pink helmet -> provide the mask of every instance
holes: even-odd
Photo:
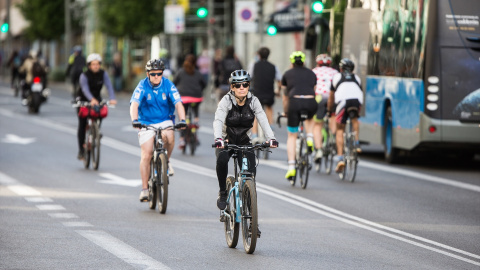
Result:
[[[319,54],[316,58],[316,60],[317,64],[322,65],[330,65],[332,61],[332,60],[328,54]]]

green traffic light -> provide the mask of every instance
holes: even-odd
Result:
[[[4,33],[8,32],[9,28],[9,24],[8,23],[4,23],[0,28],[1,32]]]
[[[312,10],[316,13],[322,13],[324,8],[323,3],[320,1],[316,1],[314,2],[313,2],[312,6]]]
[[[267,34],[271,36],[276,35],[277,33],[277,28],[275,26],[271,25],[270,24],[267,28]]]
[[[202,7],[198,9],[197,12],[197,16],[200,18],[205,18],[208,14],[208,10],[206,8]]]

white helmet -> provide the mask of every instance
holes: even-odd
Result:
[[[91,53],[93,54],[88,55],[87,60],[86,58],[87,66],[91,62],[96,60],[97,61],[102,62],[102,59],[100,55],[95,53]]]

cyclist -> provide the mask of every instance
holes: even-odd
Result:
[[[43,88],[46,88],[46,78],[47,76],[45,64],[37,59],[38,52],[35,50],[30,50],[29,54],[17,71],[22,74],[25,74],[25,83],[22,88],[22,104],[25,105],[27,104],[27,96],[30,90],[31,90],[31,86],[33,82],[34,77],[41,77],[42,85],[43,83]]]
[[[284,115],[287,114],[287,134],[288,132],[287,145],[288,169],[285,178],[292,182],[296,174],[295,164],[296,150],[296,143],[300,121],[301,112],[306,111],[308,116],[304,123],[307,134],[307,144],[310,150],[313,150],[313,122],[312,118],[317,110],[317,104],[315,100],[315,89],[317,81],[315,73],[304,66],[305,58],[305,54],[300,51],[295,51],[289,56],[293,67],[285,72],[282,78],[283,101]]]
[[[82,47],[79,45],[77,45],[73,47],[73,54],[69,56],[67,69],[66,71],[66,75],[70,75],[71,80],[73,89],[72,95],[74,99],[76,98],[78,94],[76,93],[78,89],[80,75],[84,72],[84,68],[86,67],[86,60],[82,53]]]
[[[110,104],[115,105],[116,101],[114,92],[108,73],[104,71],[101,67],[102,58],[99,54],[93,53],[87,56],[87,70],[80,75],[79,80],[81,91],[79,91],[76,100],[85,101],[89,101],[91,106],[98,106],[100,101],[102,100],[101,94],[101,90],[104,84],[106,86],[110,99]],[[78,116],[78,125],[77,134],[79,150],[77,157],[79,160],[83,159],[84,153],[84,147],[86,128],[88,119],[84,117]]]
[[[193,110],[194,119],[192,124],[198,125],[199,117],[199,104],[203,101],[203,97],[202,93],[206,85],[203,75],[195,67],[195,56],[192,54],[187,55],[183,64],[182,68],[180,68],[175,77],[173,82],[175,86],[176,85],[181,96],[181,100],[183,104],[186,115],[190,109]],[[184,135],[186,133],[182,130],[180,133],[180,137],[179,148],[182,149],[185,147]]]
[[[315,98],[318,104],[317,111],[314,117],[314,127],[313,132],[315,144],[316,151],[314,159],[316,163],[322,158],[323,154],[322,150],[323,140],[322,132],[323,124],[323,119],[327,113],[327,102],[329,97],[331,85],[332,77],[339,72],[335,69],[330,67],[332,60],[328,54],[319,54],[316,58],[317,66],[311,70],[315,73],[317,78],[316,93],[316,97]],[[333,119],[330,122],[330,130],[334,133],[336,129],[334,128],[335,123]]]
[[[360,78],[355,74],[353,72],[355,65],[349,58],[344,58],[339,62],[340,73],[333,75],[331,89],[328,105],[329,103],[329,111],[335,110],[336,116],[335,120],[337,128],[336,136],[337,152],[337,156],[335,156],[335,160],[337,161],[336,172],[342,171],[345,165],[343,158],[343,142],[344,140],[343,135],[348,114],[346,112],[351,108],[359,112],[362,104],[363,104],[363,93]],[[356,117],[351,119],[353,128],[356,133],[355,139],[356,139],[357,152],[361,152],[361,150],[358,146],[359,128],[358,118]]]
[[[265,132],[266,140],[270,143],[270,147],[275,148],[278,144],[271,129],[264,111],[257,97],[256,97],[249,92],[251,78],[248,72],[240,69],[232,72],[229,79],[230,86],[230,90],[220,101],[216,110],[213,125],[217,158],[216,165],[216,169],[219,186],[219,195],[217,199],[217,207],[221,210],[225,209],[228,192],[226,189],[226,180],[228,172],[228,162],[234,151],[222,151],[225,142],[238,145],[251,145],[251,130],[255,117],[259,121],[260,125]],[[256,170],[255,166],[256,162],[254,152],[246,154],[250,165],[249,169],[255,176]]]
[[[261,47],[257,53],[259,57],[259,61],[254,64],[249,72],[252,76],[252,91],[259,100],[262,106],[264,106],[265,111],[269,124],[272,125],[273,123],[273,106],[275,99],[275,95],[279,92],[276,91],[274,86],[275,82],[278,84],[278,90],[282,84],[280,82],[281,78],[281,74],[278,68],[267,60],[270,53],[270,50],[266,47]],[[257,135],[257,123],[255,122],[252,131],[252,135],[254,139]]]
[[[186,127],[185,111],[181,102],[181,98],[175,85],[168,79],[162,76],[165,69],[165,65],[163,61],[159,59],[151,59],[146,64],[145,68],[147,77],[139,82],[132,95],[130,102],[130,114],[133,127],[139,129],[138,136],[139,142],[141,149],[140,172],[142,180],[142,190],[140,194],[140,201],[145,202],[149,200],[148,191],[148,180],[150,172],[150,161],[153,155],[154,131],[144,129],[140,129],[143,124],[162,128],[173,127],[175,116],[175,110],[177,111],[180,121],[177,127]],[[169,129],[162,132],[162,139],[167,150],[168,158],[171,156],[174,146],[174,134],[173,130]],[[168,165],[168,175],[173,177],[174,171],[170,163]]]

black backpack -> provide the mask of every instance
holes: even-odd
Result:
[[[45,71],[43,67],[38,61],[39,60],[35,60],[33,63],[32,68],[32,75],[35,77],[40,76],[40,77],[45,75]]]

